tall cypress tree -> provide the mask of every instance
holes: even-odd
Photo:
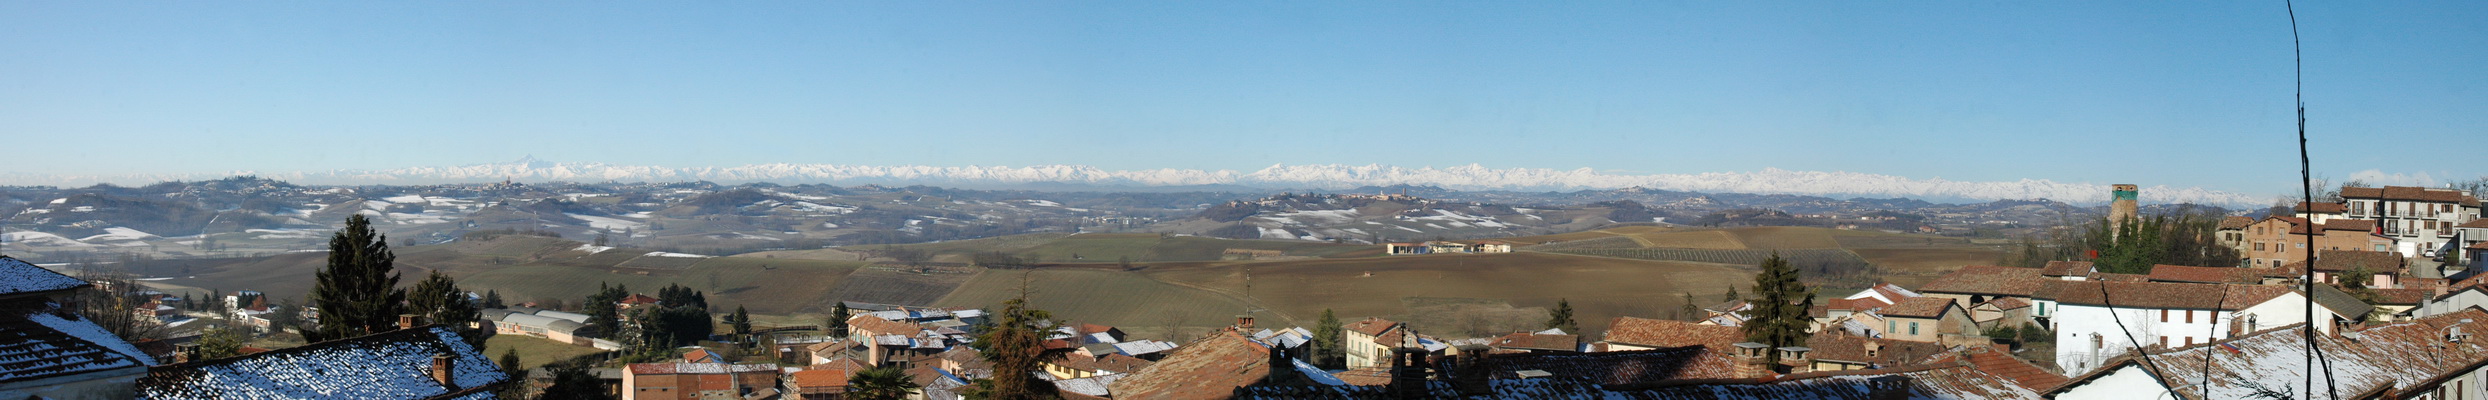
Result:
[[[1342,344],[1344,329],[1343,324],[1336,316],[1332,309],[1324,309],[1315,329],[1313,341],[1316,347],[1316,363],[1323,368],[1344,368],[1344,350]]]
[[[749,315],[746,310],[742,305],[738,305],[731,318],[731,325],[735,334],[740,335],[749,335],[752,331],[752,326]]]
[[[831,315],[825,322],[824,329],[829,336],[843,338],[849,335],[849,327],[848,322],[852,317],[852,311],[845,305],[843,301],[838,301],[833,307]]]
[[[346,228],[332,235],[326,267],[316,273],[316,285],[311,294],[312,301],[320,310],[319,327],[305,339],[313,342],[353,337],[392,330],[398,315],[403,314],[404,291],[396,288],[400,276],[393,271],[394,255],[389,249],[384,236],[373,231],[367,218],[359,214],[348,217]]]
[[[1773,348],[1804,345],[1808,338],[1807,329],[1812,320],[1807,313],[1814,301],[1814,294],[1800,282],[1799,272],[1775,252],[1759,265],[1760,272],[1756,275],[1749,320],[1742,327],[1748,341],[1765,344]],[[1779,362],[1778,351],[1769,351],[1766,357],[1772,362]]]

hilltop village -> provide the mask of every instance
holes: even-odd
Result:
[[[0,256],[0,398],[715,399],[1435,399],[1468,398],[1595,399],[2070,399],[2298,397],[2309,393],[2355,398],[2462,399],[2488,395],[2488,349],[2471,335],[2488,331],[2488,225],[2477,197],[2461,191],[2412,187],[2343,188],[2337,201],[2300,204],[2285,213],[2217,218],[2204,247],[2232,253],[2233,265],[2135,264],[2131,245],[2175,228],[2138,208],[2136,187],[2117,185],[2101,241],[2070,260],[2018,260],[2032,265],[1957,265],[1918,283],[1868,282],[1853,290],[1835,290],[1775,251],[1755,262],[1753,278],[1712,299],[1685,294],[1682,312],[1607,317],[1593,335],[1567,299],[1541,313],[1544,323],[1491,334],[1329,311],[1301,326],[1266,323],[1260,310],[1240,311],[1224,326],[1189,332],[1170,326],[1144,338],[1135,327],[1068,320],[1030,306],[1028,289],[986,308],[830,300],[825,319],[759,321],[743,307],[710,303],[726,295],[671,283],[652,292],[603,283],[582,299],[510,300],[439,273],[401,283],[360,215],[335,235],[334,248],[380,250],[329,257],[309,302],[249,290],[203,295],[156,290],[129,276],[70,271]],[[1445,262],[1516,253],[1613,250],[1586,244],[1613,238],[1443,240],[1358,244],[1382,259]],[[1037,268],[1011,255],[978,253],[959,267],[916,255],[894,270],[929,276],[955,268]],[[1300,258],[1294,248],[1230,248],[1208,258]],[[570,250],[593,255],[615,249],[600,242]],[[709,256],[656,252],[636,257],[702,259]],[[388,274],[387,284],[352,278]],[[1254,293],[1248,269],[1242,294]],[[300,341],[271,348],[279,336]]]

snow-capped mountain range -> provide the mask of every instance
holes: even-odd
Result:
[[[0,173],[0,181],[8,184],[77,186],[105,182],[128,185],[175,180],[203,180],[239,175],[253,175],[305,184],[425,184],[499,181],[644,182],[692,181],[862,184],[1004,184],[1063,183],[1117,186],[1233,185],[1276,188],[1343,189],[1365,186],[1428,185],[1461,190],[1563,190],[1643,188],[1701,192],[1916,198],[1943,200],[2049,199],[2076,204],[2098,204],[2109,200],[2108,183],[2072,183],[2038,179],[1979,182],[1847,172],[1793,171],[1770,168],[1753,172],[1720,172],[1689,174],[1618,174],[1587,169],[1489,168],[1474,164],[1441,168],[1328,164],[1296,165],[1277,164],[1254,171],[1181,169],[1111,170],[1079,165],[995,166],[891,166],[773,163],[726,167],[672,167],[538,161],[530,158],[512,162],[443,167],[277,173],[245,171],[218,174],[125,175],[115,176]],[[2268,200],[2242,194],[2188,187],[2146,186],[2145,202],[2254,207]]]

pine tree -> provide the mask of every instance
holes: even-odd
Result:
[[[501,296],[497,294],[497,290],[488,290],[483,300],[481,308],[494,309],[507,308]]]
[[[849,327],[848,322],[852,317],[852,311],[845,305],[843,301],[838,301],[833,307],[831,314],[824,325],[824,329],[830,336],[834,337],[843,338],[849,335]]]
[[[732,328],[735,334],[740,335],[749,335],[752,331],[752,325],[749,315],[743,306],[738,305],[735,312],[731,317]]]
[[[514,348],[505,351],[498,359],[498,365],[513,382],[525,382],[525,371],[519,357]],[[516,384],[505,384],[498,393],[500,398],[509,399],[520,399],[524,398],[522,391],[528,385]]]
[[[1723,294],[1719,302],[1723,303],[1735,301],[1743,299],[1736,289],[1734,285],[1730,285],[1727,292]]]
[[[1028,307],[1024,288],[1018,297],[1004,302],[1000,312],[992,315],[991,325],[971,343],[984,359],[993,364],[993,380],[988,399],[1036,399],[1053,397],[1054,385],[1035,377],[1050,358],[1061,357],[1061,353],[1045,351],[1043,340],[1055,327],[1050,322],[1050,313]]]
[[[850,381],[850,389],[845,395],[850,398],[861,400],[897,400],[906,398],[913,390],[919,387],[903,370],[895,367],[881,367],[858,371]]]
[[[1800,282],[1799,272],[1775,252],[1759,265],[1760,272],[1755,276],[1754,297],[1748,301],[1752,307],[1747,313],[1751,317],[1742,327],[1748,341],[1765,344],[1773,348],[1804,345],[1809,335],[1806,331],[1812,321],[1807,312],[1814,302],[1814,294]],[[1766,358],[1771,362],[1779,362],[1778,351],[1769,351]]]
[[[1568,299],[1559,299],[1558,306],[1550,311],[1549,319],[1544,326],[1549,329],[1559,329],[1569,334],[1579,334],[1578,324],[1573,315],[1573,309],[1569,306]]]
[[[629,295],[626,287],[617,285],[609,286],[600,281],[600,290],[586,299],[582,306],[590,317],[587,325],[593,330],[589,336],[600,338],[612,338],[621,333],[617,303]]]
[[[448,327],[466,337],[471,344],[480,344],[486,337],[485,332],[473,325],[480,320],[480,311],[467,296],[465,291],[460,289],[453,279],[436,270],[430,272],[424,280],[417,283],[407,294],[408,311],[421,316],[431,323]]]
[[[1344,350],[1341,344],[1344,332],[1343,324],[1331,309],[1324,309],[1315,329],[1313,340],[1315,344],[1316,358],[1315,362],[1324,368],[1344,368]]]
[[[360,214],[349,217],[345,228],[332,235],[326,267],[316,273],[316,284],[311,293],[311,300],[321,311],[318,329],[306,336],[307,341],[315,342],[360,336],[392,330],[398,316],[403,313],[404,291],[396,288],[400,276],[393,271],[394,256],[382,235],[371,229],[369,219]]]

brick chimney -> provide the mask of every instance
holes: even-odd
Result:
[[[1425,359],[1427,353],[1421,348],[1395,347],[1391,349],[1393,359],[1390,369],[1391,377],[1385,389],[1392,398],[1414,400],[1428,397],[1427,381],[1428,369]]]
[[[459,389],[455,383],[453,373],[455,356],[446,353],[434,355],[431,359],[429,374],[437,382],[452,391]]]
[[[1495,369],[1488,360],[1489,347],[1484,345],[1470,344],[1459,346],[1457,359],[1453,366],[1454,370],[1453,385],[1462,396],[1494,396],[1491,380]]]
[[[192,341],[192,343],[186,343],[176,344],[173,363],[182,363],[203,359],[200,355],[200,345]]]
[[[1239,331],[1250,331],[1255,329],[1255,317],[1251,315],[1237,315],[1235,325]]]
[[[416,324],[417,315],[411,314],[400,314],[398,319],[397,328],[401,330],[413,328]]]
[[[1767,352],[1772,351],[1768,345],[1752,342],[1740,342],[1732,345],[1737,348],[1733,357],[1737,364],[1735,374],[1736,378],[1768,378],[1773,376],[1773,369],[1768,360]]]

